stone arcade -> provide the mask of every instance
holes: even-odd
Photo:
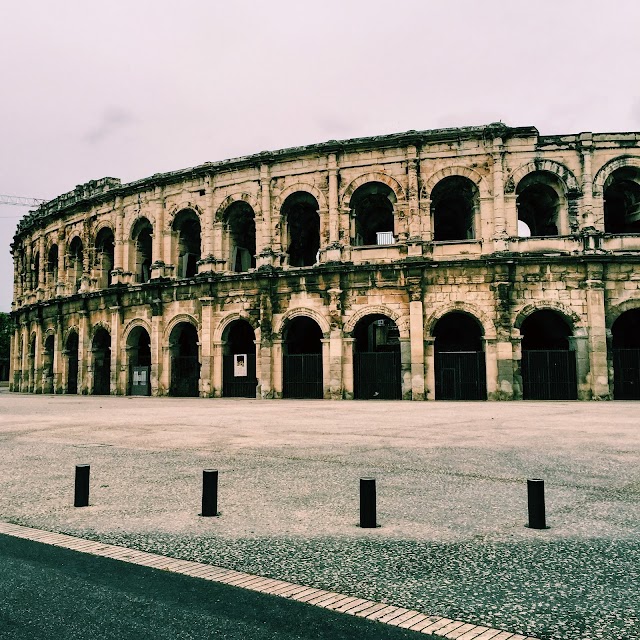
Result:
[[[468,399],[583,399],[640,398],[640,133],[541,136],[535,128],[497,125],[416,132],[318,144],[206,164],[125,184],[111,177],[92,181],[43,205],[20,221],[13,243],[15,288],[12,314],[17,328],[12,343],[11,389],[22,392],[327,398]]]

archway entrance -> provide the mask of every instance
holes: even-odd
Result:
[[[188,322],[181,322],[173,328],[170,338],[170,351],[171,363],[170,370],[171,378],[169,394],[173,396],[188,397],[198,397],[199,393],[200,365],[198,357],[198,336],[196,328]]]
[[[402,399],[400,343],[398,328],[394,321],[386,316],[379,314],[372,314],[361,319],[356,325],[354,331],[355,344],[354,363],[354,399]]]
[[[127,339],[127,348],[129,368],[129,394],[147,396],[151,393],[150,382],[151,356],[150,339],[148,332],[143,326],[136,326],[131,331]]]
[[[255,398],[257,381],[256,374],[256,363],[255,334],[252,326],[246,320],[235,320],[225,330],[223,336],[224,343],[223,358],[223,385],[222,396],[227,397],[242,397]]]
[[[485,355],[483,348],[483,331],[476,319],[464,312],[451,312],[438,319],[433,331],[435,339],[435,398],[441,400],[487,400]]]
[[[29,358],[28,362],[29,368],[29,376],[27,388],[27,391],[34,393],[36,392],[36,359],[37,339],[35,333],[31,337],[29,348]]]
[[[614,379],[614,400],[633,400],[640,399],[640,309],[634,309],[625,312],[618,317],[612,327],[612,352]]]
[[[93,395],[109,395],[110,391],[111,351],[111,337],[107,330],[101,327],[95,333],[92,344],[93,366]]]
[[[533,313],[525,319],[520,328],[522,339],[522,360],[521,367],[523,386],[523,396],[525,400],[575,400],[577,396],[576,354],[571,348],[571,329],[565,320],[555,311],[542,310]]]
[[[300,316],[290,321],[287,326],[283,346],[283,398],[302,398],[319,399],[323,397],[322,332],[317,323],[309,317]]]
[[[53,335],[48,335],[45,341],[43,364],[43,393],[54,393],[54,340],[55,340]]]
[[[66,344],[65,353],[67,360],[67,388],[66,392],[69,394],[77,394],[78,390],[78,357],[79,343],[78,334],[74,331],[69,334]]]

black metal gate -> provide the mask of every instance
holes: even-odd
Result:
[[[77,394],[78,390],[78,351],[70,351],[68,354],[68,362],[67,385],[67,394]]]
[[[487,396],[486,385],[486,378],[485,355],[483,351],[458,351],[454,352],[435,352],[435,397],[439,400],[486,400]]]
[[[223,397],[240,397],[255,398],[257,382],[256,373],[256,358],[255,354],[247,354],[246,376],[234,376],[234,355],[223,356]]]
[[[130,395],[141,396],[146,396],[150,395],[150,367],[146,366],[130,365]]]
[[[200,366],[197,356],[174,356],[171,360],[171,378],[170,395],[181,397],[197,397],[199,394],[199,388]]]
[[[319,399],[323,398],[323,379],[322,354],[296,354],[283,356],[283,398],[296,398]]]
[[[110,395],[110,365],[111,361],[110,354],[98,352],[94,353],[93,374],[94,372],[93,388],[93,395]]]
[[[577,400],[577,381],[575,352],[566,350],[523,350],[521,367],[523,384],[523,396],[525,400]]]
[[[388,399],[393,400],[402,398],[401,371],[400,353],[395,352],[355,352],[354,357],[354,398],[359,399]]]
[[[621,400],[633,400],[640,399],[640,349],[626,348],[618,348],[613,350],[614,386],[614,399]]]

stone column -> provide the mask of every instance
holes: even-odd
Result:
[[[497,386],[494,397],[489,396],[489,399],[502,400],[511,400],[514,396],[514,374],[513,351],[513,346],[509,335],[499,336],[495,342],[496,365],[497,371]]]
[[[593,182],[592,167],[593,137],[592,133],[583,133],[579,135],[582,166],[582,217],[581,226],[588,227],[595,227],[600,231],[604,232],[604,219],[603,217],[596,222],[593,209]]]
[[[124,392],[120,383],[120,379],[121,365],[125,366],[122,361],[121,346],[122,335],[121,316],[121,306],[113,306],[109,308],[111,313],[110,356],[110,394],[116,394],[120,395]]]
[[[163,187],[157,185],[154,190],[152,205],[153,209],[153,225],[151,278],[160,278],[165,276],[165,266],[166,258],[164,250],[165,226],[165,203],[163,193]]]
[[[411,294],[412,298],[410,304],[410,350],[411,372],[411,396],[413,400],[425,400],[425,378],[424,355],[424,330],[423,307],[421,291],[416,291]]]
[[[409,239],[414,240],[421,239],[421,227],[419,201],[419,195],[418,172],[419,172],[417,150],[415,146],[411,145],[407,147],[407,168],[408,190],[408,204],[409,208],[408,213],[409,222],[408,226],[409,232]]]
[[[115,232],[114,243],[114,265],[113,269],[115,272],[113,279],[113,284],[119,284],[123,282],[123,274],[128,268],[128,260],[125,260],[124,217],[123,200],[122,196],[117,195],[115,199],[114,207],[116,212]]]
[[[150,338],[151,354],[151,367],[150,376],[151,396],[166,395],[168,382],[164,380],[164,372],[163,363],[164,349],[162,337],[163,331],[163,322],[162,309],[159,301],[152,305],[151,334]]]
[[[270,176],[270,169],[268,164],[263,163],[260,167],[261,215],[259,220],[256,220],[256,232],[257,252],[256,267],[271,265],[273,264],[272,248],[271,209]]]
[[[38,321],[35,326],[36,338],[35,358],[33,391],[39,394],[43,393],[43,383],[44,379],[43,372],[43,361],[44,351],[42,325]]]
[[[56,286],[56,295],[61,296],[65,293],[66,280],[65,257],[67,250],[65,239],[65,234],[63,229],[59,229],[57,237],[58,247],[58,268],[57,266],[58,276]]]
[[[218,384],[216,367],[217,367],[219,356],[218,350],[215,345],[213,354],[211,349],[212,345],[213,331],[213,306],[215,299],[211,297],[200,298],[201,308],[201,334],[200,338],[201,346],[201,367],[200,372],[202,397],[220,397],[221,393],[221,384]]]
[[[343,373],[342,366],[343,354],[342,333],[339,327],[332,327],[329,340],[329,382],[328,386],[329,390],[329,397],[335,400],[343,398]]]
[[[420,234],[424,242],[431,242],[433,239],[431,212],[431,201],[430,197],[425,199],[420,199],[419,204],[419,210]]]
[[[283,339],[272,340],[271,357],[271,366],[272,394],[270,397],[281,399],[283,395],[283,347],[282,349]]]
[[[497,399],[498,389],[498,367],[497,344],[497,340],[494,338],[484,338],[485,372],[487,399],[493,400]]]
[[[80,312],[80,317],[78,341],[78,394],[86,394],[90,392],[89,386],[91,381],[89,380],[87,361],[90,353],[89,322],[88,313],[84,310]]]
[[[45,280],[46,268],[47,262],[45,256],[45,238],[43,233],[39,238],[38,245],[38,250],[40,258],[39,262],[38,285],[38,289],[44,289],[45,285]]]
[[[502,138],[495,138],[493,141],[493,151],[492,155],[493,163],[493,221],[494,251],[503,251],[508,250],[508,245],[507,240],[508,235],[505,217],[504,185],[503,164],[503,142]]]
[[[213,387],[210,393],[213,397],[223,397],[223,355],[224,341],[213,341],[213,354],[211,366],[213,378]]]
[[[26,290],[30,293],[34,288],[33,284],[34,280],[33,267],[32,246],[30,242],[25,248],[26,276]]]
[[[577,398],[580,400],[590,400],[592,396],[592,390],[590,382],[590,366],[589,335],[576,335],[569,338],[570,349],[575,352],[576,362],[577,392]],[[608,377],[607,379],[607,391],[608,389]]]
[[[522,337],[518,329],[513,329],[510,340],[512,347],[513,388],[513,400],[523,400],[522,361]]]
[[[338,201],[339,197],[338,190],[338,178],[337,157],[335,153],[331,153],[328,157],[328,174],[329,192],[328,196],[329,214],[329,244],[332,245],[339,242],[339,238],[340,216],[338,206]]]
[[[201,221],[202,249],[201,264],[198,265],[198,273],[214,271],[215,266],[214,256],[213,235],[213,231],[216,213],[214,205],[214,176],[205,176],[205,200],[204,213]]]
[[[259,379],[260,393],[260,397],[264,399],[269,399],[273,397],[273,385],[271,367],[272,355],[271,344],[269,340],[261,337],[260,342],[256,344],[257,350],[259,347],[259,355],[256,363],[257,371],[257,375]],[[258,359],[261,365],[258,370]]]
[[[256,391],[256,398],[262,398],[262,387],[261,374],[262,376],[261,341],[258,339],[254,340],[256,357],[256,376],[257,380]]]
[[[322,359],[323,381],[323,399],[331,399],[331,357],[330,359],[331,341],[330,337],[321,339],[322,349]]]
[[[20,333],[19,328],[17,325],[14,329],[10,349],[10,369],[9,373],[10,387],[10,391],[19,391],[19,374],[20,368],[19,364],[20,338]]]
[[[63,352],[64,348],[63,341],[63,320],[61,316],[58,316],[56,324],[56,328],[53,361],[53,392],[57,394],[63,393],[63,368],[64,357]]]
[[[411,340],[410,336],[400,338],[401,374],[402,399],[409,400],[412,398],[412,374],[411,351]]]
[[[435,338],[430,336],[425,337],[425,360],[426,400],[435,400]]]
[[[354,365],[354,356],[355,338],[351,337],[342,337],[342,369],[343,391],[343,395],[345,399],[354,399],[354,373],[353,369]]]
[[[602,275],[594,271],[589,275],[595,278],[586,280],[584,284],[586,296],[587,308],[588,340],[587,346],[589,359],[589,376],[585,381],[589,388],[590,394],[590,399],[611,399],[611,391],[609,384],[607,353],[606,322],[605,312],[604,283],[598,276]],[[579,385],[583,380],[579,378]]]
[[[19,390],[22,392],[28,392],[28,386],[29,382],[28,378],[29,356],[29,327],[28,323],[25,319],[22,323],[22,354],[20,366],[21,375],[20,376],[20,386]]]

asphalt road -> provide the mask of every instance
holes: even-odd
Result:
[[[172,639],[203,638],[291,640],[296,639],[410,639],[425,636],[346,615],[337,614],[308,605],[206,581],[0,535],[0,638],[21,640],[81,638],[122,639],[137,638]]]

